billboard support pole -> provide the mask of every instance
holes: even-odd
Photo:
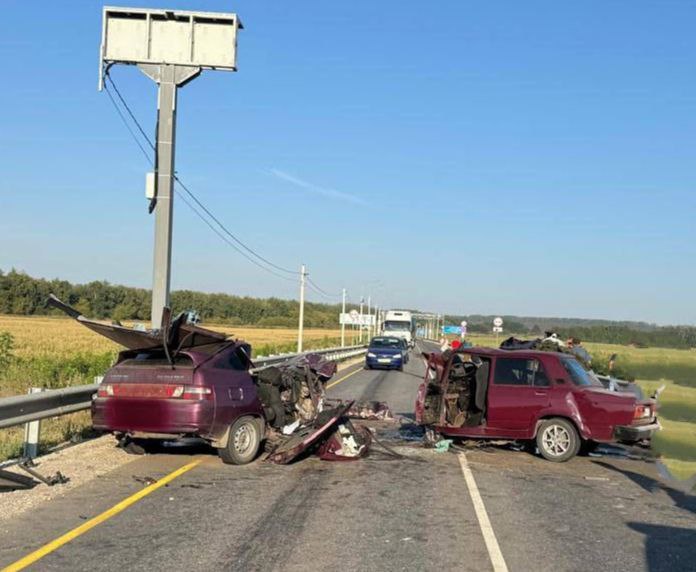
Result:
[[[152,329],[160,329],[163,309],[170,306],[171,258],[172,240],[173,204],[175,169],[176,112],[177,89],[200,74],[201,69],[195,66],[139,64],[141,71],[158,84],[158,111],[155,168],[155,197],[152,201],[151,206],[155,213],[155,226],[151,318]]]

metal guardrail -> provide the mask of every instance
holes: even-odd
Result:
[[[93,384],[45,391],[0,399],[0,429],[5,428],[88,409],[99,384]],[[278,365],[298,356],[312,353],[322,355],[332,361],[339,361],[360,355],[366,352],[366,346],[351,346],[342,348],[331,348],[299,353],[282,354],[275,356],[261,356],[254,361],[257,370],[274,365]]]

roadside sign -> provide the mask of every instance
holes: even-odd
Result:
[[[494,326],[493,328],[493,332],[496,333],[501,333],[503,332],[503,328],[499,326]]]
[[[463,329],[459,326],[447,325],[446,326],[442,326],[442,333],[445,334],[461,334]]]
[[[464,330],[467,326],[468,325],[466,320],[464,320],[461,322],[461,326]]]
[[[496,317],[493,321],[493,325],[498,328],[501,328],[503,325],[503,319],[500,317]]]
[[[344,325],[353,325],[358,326],[362,325],[363,327],[372,326],[375,324],[375,316],[372,314],[363,314],[362,316],[357,312],[352,311],[349,313],[341,313],[339,317],[339,324]]]

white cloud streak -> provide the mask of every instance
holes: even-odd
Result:
[[[333,199],[358,205],[367,205],[366,201],[360,197],[347,193],[333,189],[322,187],[301,179],[283,171],[278,169],[272,168],[269,172],[276,177],[312,193],[318,195]]]

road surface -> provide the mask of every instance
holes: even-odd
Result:
[[[405,458],[397,458],[376,448],[366,460],[335,464],[308,457],[288,467],[259,462],[244,467],[224,466],[210,449],[182,448],[169,453],[145,456],[5,524],[0,531],[0,566],[6,566],[42,549],[32,567],[37,570],[292,570],[632,570],[694,570],[696,559],[696,499],[657,481],[655,467],[643,461],[617,457],[579,457],[565,464],[555,464],[506,446],[465,445],[465,450],[439,454],[416,443],[399,439],[398,424],[377,423],[381,436]],[[412,415],[415,393],[425,371],[416,351],[403,372],[368,371],[357,365],[342,371],[329,391],[330,396],[387,401],[396,414]],[[93,526],[90,520],[157,480],[192,462],[199,464],[121,511]],[[58,548],[48,543],[89,522],[89,530],[75,532]]]

